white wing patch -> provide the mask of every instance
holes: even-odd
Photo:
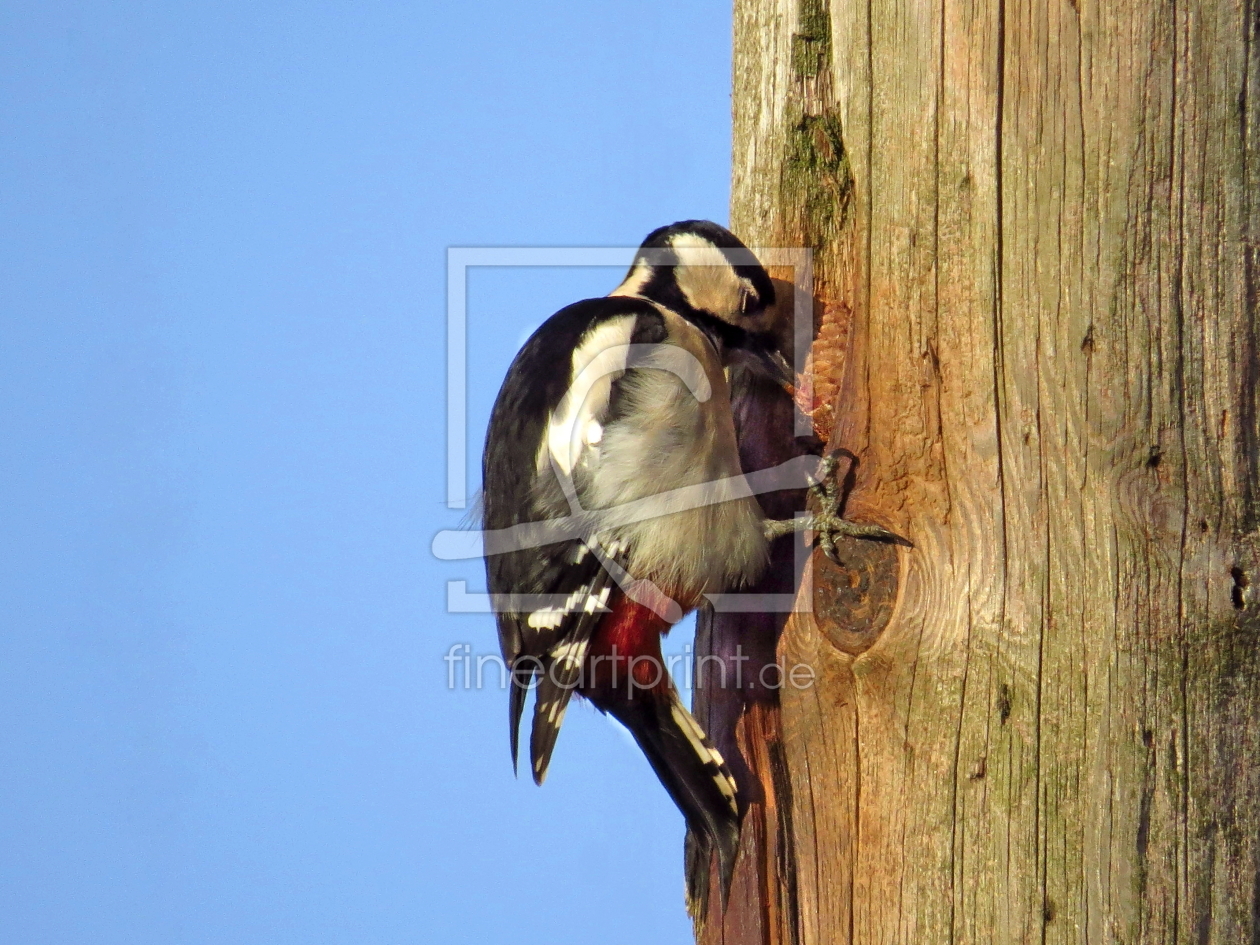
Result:
[[[602,440],[603,430],[597,419],[608,407],[612,383],[625,369],[636,316],[626,315],[603,322],[587,333],[573,352],[569,389],[550,419],[546,440],[546,451],[552,463],[567,476],[572,474],[584,452]],[[547,461],[547,456],[539,454],[540,469]]]
[[[554,648],[550,654],[555,661],[561,664],[564,669],[577,668],[583,661],[589,645],[589,639],[583,639],[564,643]]]
[[[590,614],[607,609],[606,604],[612,588],[606,587],[597,593],[591,593],[590,586],[585,586],[575,591],[558,607],[545,607],[531,613],[527,620],[527,626],[536,629],[558,629],[569,614],[584,612]]]
[[[535,629],[555,629],[560,626],[565,615],[565,611],[548,608],[531,613],[527,621],[528,626]]]

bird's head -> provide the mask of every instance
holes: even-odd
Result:
[[[650,233],[637,252],[630,269],[615,295],[634,295],[651,300],[690,318],[709,316],[742,328],[752,328],[760,315],[775,303],[775,292],[770,277],[751,251],[733,234],[718,224],[701,220],[689,220],[662,227]]]
[[[644,298],[673,310],[702,329],[718,344],[728,365],[742,364],[790,389],[796,378],[781,351],[775,331],[770,331],[776,291],[769,275],[751,251],[732,232],[710,221],[688,220],[654,230],[641,245],[622,284],[611,294]]]

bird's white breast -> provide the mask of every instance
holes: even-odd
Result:
[[[617,416],[607,420],[612,383],[624,369],[634,317],[611,320],[592,330],[573,353],[571,389],[547,427],[546,458],[583,510],[604,509],[611,524],[619,508],[687,488],[688,500],[662,514],[640,521],[609,525],[607,530],[627,545],[627,569],[634,578],[648,578],[688,607],[698,602],[700,593],[725,590],[754,579],[764,565],[766,550],[760,506],[749,495],[708,504],[704,500],[718,494],[707,484],[741,479],[726,377],[716,350],[699,330],[677,315],[663,310],[668,335],[656,367],[637,369],[620,382]],[[688,363],[702,374],[702,384],[688,375]]]

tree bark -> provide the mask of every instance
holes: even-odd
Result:
[[[884,525],[914,542],[913,550],[844,542],[841,569],[813,557],[815,610],[774,627],[780,664],[810,663],[817,683],[741,704],[724,726],[756,785],[729,907],[710,896],[697,919],[698,941],[735,943],[1260,943],[1260,334],[1260,1],[735,0],[733,229],[751,246],[815,248],[814,418],[818,435],[854,456],[846,517]],[[755,632],[755,619],[729,614],[703,622],[701,638]]]

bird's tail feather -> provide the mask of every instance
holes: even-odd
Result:
[[[517,669],[514,665],[511,672],[509,682],[510,690],[509,701],[510,744],[512,765],[514,774],[517,772],[518,762],[519,734],[520,722],[522,717],[527,694],[533,678],[527,680],[519,678]]]
[[[721,755],[711,744],[698,723],[682,703],[676,691],[670,687],[668,700],[642,697],[610,706],[607,710],[629,729],[663,785],[685,817],[689,831],[698,841],[690,855],[703,860],[703,870],[707,873],[711,852],[717,852],[723,902],[726,896],[734,866],[739,842],[739,817],[735,782]]]
[[[556,648],[543,660],[536,697],[530,747],[532,771],[535,783],[541,785],[545,779],[550,760],[567,706],[579,683],[590,641],[590,627],[584,635],[568,641]]]

